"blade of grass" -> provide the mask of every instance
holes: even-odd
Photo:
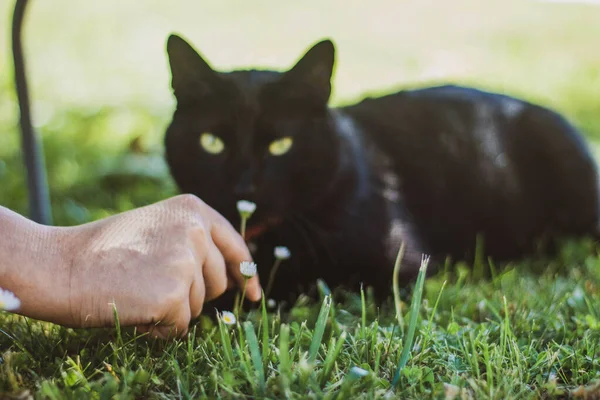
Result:
[[[361,284],[360,292],[361,298],[361,323],[362,321],[361,334],[363,339],[366,339],[366,306],[363,285]]]
[[[399,381],[400,375],[408,360],[414,339],[414,336],[416,329],[419,311],[424,285],[426,271],[429,261],[429,257],[424,257],[421,263],[413,297],[411,304],[411,312],[408,329],[397,370],[392,381],[392,387],[395,388]]]
[[[265,382],[264,367],[262,361],[262,359],[257,337],[255,333],[253,325],[249,320],[244,323],[244,329],[248,346],[250,353],[251,358],[255,371],[256,377],[257,377],[261,394],[263,394],[265,389]]]
[[[114,348],[113,357],[113,367],[119,365],[118,361],[119,355],[118,356],[119,349],[123,349],[123,342],[121,326],[117,308],[115,302],[111,303],[114,318],[115,322],[115,330],[117,335],[116,348]]]
[[[324,333],[331,304],[331,296],[326,296],[322,304],[317,320],[314,332],[309,349],[309,354],[308,361],[313,364],[315,360],[322,342],[323,335]]]
[[[399,284],[399,273],[401,265],[405,250],[405,243],[406,242],[402,241],[395,263],[393,273],[393,283],[392,281],[395,307],[396,311],[396,316],[402,335],[404,335],[404,323],[401,308],[401,304]]]
[[[343,399],[350,398],[349,393],[351,388],[353,384],[369,374],[369,372],[360,368],[355,366],[351,368],[349,372],[345,376],[342,382],[340,391],[334,396],[334,400],[338,398]]]
[[[242,371],[246,377],[246,378],[253,388],[256,388],[256,376],[252,376],[250,365],[252,363],[248,359],[247,352],[242,350],[240,344],[237,340],[235,343],[235,348],[237,353],[240,357],[239,366],[241,367]]]
[[[306,327],[306,323],[304,322],[303,321],[298,332],[295,336],[296,338],[296,342],[295,340],[294,346],[291,352],[290,360],[296,360],[297,356],[300,351],[301,345],[302,340],[301,339],[304,332],[307,328]]]
[[[266,303],[266,297],[263,291],[261,303],[261,315],[262,337],[262,361],[264,366],[267,366],[268,361],[270,352],[269,341],[269,327],[267,314]]]
[[[433,319],[436,313],[443,292],[447,282],[447,280],[445,280],[442,285],[442,286],[438,295],[428,322],[427,330],[424,336],[423,349],[427,348],[428,343],[432,327],[433,321]]]
[[[283,393],[289,393],[289,385],[291,381],[291,368],[289,356],[289,336],[290,330],[289,325],[285,324],[281,324],[279,338],[279,368],[280,380]]]
[[[194,347],[196,335],[196,326],[194,326],[192,332],[189,333],[187,337],[187,347],[186,358],[187,364],[185,368],[186,370],[186,387],[191,387],[192,375],[193,361]]]
[[[223,321],[222,321],[220,317],[218,319],[218,326],[224,353],[226,362],[229,366],[233,365],[233,350],[232,346],[231,339]]]
[[[347,334],[346,332],[342,332],[342,333],[337,341],[333,337],[326,357],[321,375],[320,386],[324,387],[331,375],[332,369],[333,371],[333,366],[339,355],[341,351],[342,347],[345,342]]]
[[[336,319],[336,307],[334,302],[332,301],[330,309],[330,320],[334,334],[338,335],[342,332]],[[322,302],[325,297],[331,295],[331,291],[326,282],[321,279],[317,279],[317,285]]]
[[[279,371],[281,375],[288,374],[291,370],[290,360],[289,355],[289,337],[290,329],[288,324],[282,324],[280,328],[279,347],[279,360],[280,362],[279,367]]]

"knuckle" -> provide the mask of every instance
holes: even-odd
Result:
[[[195,258],[194,250],[190,247],[189,243],[174,245],[174,258],[172,264],[174,264],[174,269],[178,275],[176,276],[181,277],[183,276],[188,277],[187,273],[195,271],[196,256]]]
[[[157,310],[160,310],[164,313],[175,307],[179,307],[186,302],[189,295],[189,287],[181,279],[165,279],[162,285],[162,289],[157,296],[153,296],[153,303]]]
[[[232,246],[234,251],[244,253],[248,252],[248,249],[246,243],[242,237],[238,232],[224,217],[220,216],[217,220],[212,223],[217,226],[220,231],[227,233],[228,242],[230,246]]]
[[[163,251],[154,263],[161,266],[161,270],[155,279],[160,286],[162,291],[167,292],[173,291],[180,284],[179,281],[183,281],[185,283],[189,283],[195,269],[195,255],[189,244],[186,243],[185,237],[183,237]]]
[[[234,228],[230,221],[229,221],[222,215],[218,213],[217,213],[214,219],[213,224],[214,224],[219,227],[222,231],[232,233],[240,243],[244,242],[241,236],[236,228]]]
[[[190,234],[195,238],[193,239],[201,241],[205,244],[208,240],[208,235],[209,237],[207,230],[205,226],[201,224],[195,224],[197,225],[193,225],[190,229]]]
[[[205,203],[198,197],[192,194],[186,193],[187,194],[182,194],[175,197],[175,201],[177,201],[183,208],[191,210],[198,210],[205,207]]]
[[[199,224],[193,226],[188,229],[188,237],[192,244],[196,246],[197,251],[204,253],[208,250],[209,244],[212,239],[210,239],[210,235],[205,226]]]
[[[191,282],[196,272],[197,268],[197,258],[193,249],[190,249],[188,246],[185,256],[180,264],[180,267],[179,267],[181,275],[180,276],[186,279],[186,283]]]

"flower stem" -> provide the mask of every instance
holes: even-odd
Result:
[[[244,284],[241,297],[240,298],[239,305],[237,308],[237,313],[236,318],[238,317],[240,312],[242,311],[245,295],[247,286],[248,278],[244,278]]]
[[[267,288],[265,292],[265,295],[268,299],[273,285],[275,276],[280,265],[282,260],[277,258],[271,270],[269,277]]]
[[[246,224],[247,218],[244,216],[242,216],[241,219],[241,223],[240,232],[243,239],[245,240]]]

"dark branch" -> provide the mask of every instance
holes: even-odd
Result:
[[[39,223],[50,225],[52,221],[49,193],[44,162],[43,152],[40,141],[33,128],[31,114],[29,95],[27,84],[21,34],[25,12],[28,2],[27,0],[16,0],[12,24],[12,45],[14,64],[15,82],[20,112],[20,121],[24,161],[27,171],[27,179],[29,195],[30,218]]]

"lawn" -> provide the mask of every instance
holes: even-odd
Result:
[[[560,110],[584,132],[596,152],[600,141],[600,5],[530,1],[370,1],[346,0],[290,2],[222,0],[218,2],[106,0],[101,2],[32,1],[25,34],[35,124],[43,138],[55,224],[77,225],[162,199],[177,193],[162,160],[162,136],[174,106],[164,48],[167,34],[175,30],[189,39],[216,67],[225,69],[253,66],[287,68],[313,43],[324,37],[332,37],[338,49],[333,104],[342,104],[373,93],[445,82],[468,84],[526,98]],[[237,325],[227,326],[205,318],[195,322],[188,338],[166,343],[145,339],[129,329],[79,331],[0,313],[0,396],[52,398],[137,398],[259,397],[280,398],[509,398],[600,397],[600,258],[596,244],[584,240],[566,243],[555,258],[523,260],[483,280],[466,265],[453,265],[425,282],[421,301],[410,308],[415,292],[402,298],[402,323],[398,323],[392,300],[377,308],[367,288],[364,293],[336,293],[331,304],[325,288],[318,299],[301,297],[289,312],[267,307],[239,317]],[[0,129],[0,204],[23,214],[28,212],[17,124],[18,113],[13,86],[8,31],[13,1],[0,2],[0,44]],[[407,359],[395,387],[391,386],[405,347]],[[414,341],[407,341],[411,327],[415,328]]]

